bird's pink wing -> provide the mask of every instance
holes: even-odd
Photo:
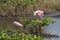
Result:
[[[44,13],[41,12],[38,12],[37,15],[40,16]]]

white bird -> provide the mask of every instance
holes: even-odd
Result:
[[[18,27],[22,27],[24,26],[20,23],[16,21],[14,21],[13,24]]]
[[[43,18],[44,14],[43,15],[44,11],[40,10],[38,10],[34,12],[34,16],[37,16],[39,18]]]

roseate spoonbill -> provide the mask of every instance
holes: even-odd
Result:
[[[34,12],[34,16],[38,16],[37,17],[42,19],[44,15],[43,13],[45,12],[41,10],[38,10]]]
[[[13,24],[17,27],[22,27],[24,26],[20,23],[16,21],[14,21]]]

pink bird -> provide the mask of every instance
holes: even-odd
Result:
[[[13,24],[18,27],[22,27],[24,26],[20,23],[16,21],[14,21]]]
[[[38,16],[37,17],[42,19],[44,15],[44,13],[43,15],[44,11],[38,10],[34,12],[34,16]]]

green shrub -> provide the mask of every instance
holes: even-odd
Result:
[[[52,18],[45,18],[41,20],[39,19],[32,19],[26,18],[22,18],[18,21],[20,21],[20,23],[22,23],[24,27],[29,33],[33,31],[33,32],[37,30],[37,31],[41,30],[41,26],[42,27],[49,25],[49,24],[54,22],[54,21],[50,19]],[[38,33],[40,33],[39,31]],[[40,28],[40,29],[39,30],[39,28]]]
[[[29,34],[19,33],[14,33],[10,35],[9,36],[7,32],[0,32],[0,40],[43,40],[45,39],[39,36]]]

